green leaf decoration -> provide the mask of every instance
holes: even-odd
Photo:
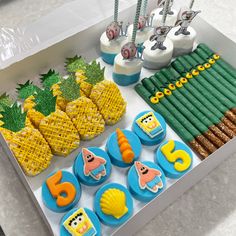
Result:
[[[88,65],[85,72],[85,76],[87,77],[86,82],[90,83],[90,84],[94,85],[104,80],[104,72],[105,68],[102,68],[102,70],[99,62],[98,64],[95,60],[90,64]]]
[[[33,85],[31,81],[28,81],[24,84],[18,84],[19,87],[17,88],[18,94],[18,98],[23,99],[27,99],[29,96],[34,95],[34,94],[39,92],[40,90],[41,89],[34,85]]]
[[[4,111],[4,107],[7,106],[11,106],[13,102],[9,96],[10,95],[8,95],[5,93],[1,95],[0,98],[0,112]]]
[[[52,86],[57,83],[61,81],[62,79],[63,78],[59,75],[60,74],[54,71],[56,70],[51,70],[51,69],[45,74],[41,74],[41,78],[40,79],[42,83],[44,88],[51,89]]]
[[[79,70],[85,70],[88,64],[86,62],[81,56],[77,56],[77,55],[72,58],[67,58],[65,64],[66,70],[70,73],[74,73]]]
[[[66,79],[64,79],[60,85],[60,90],[62,93],[62,97],[66,99],[68,102],[73,101],[80,97],[80,87],[76,80],[75,76],[71,75]]]
[[[34,109],[38,111],[44,115],[47,116],[51,114],[53,112],[55,112],[56,108],[56,97],[54,97],[52,91],[48,90],[50,89],[46,89],[44,90],[40,90],[36,95],[34,100],[36,104],[34,108]]]
[[[10,107],[8,106],[4,107],[4,111],[1,113],[3,117],[1,118],[0,119],[4,124],[3,123],[2,127],[14,132],[17,132],[21,130],[25,127],[26,113],[27,112],[22,112],[22,110],[21,106],[16,103],[18,102],[16,102]]]

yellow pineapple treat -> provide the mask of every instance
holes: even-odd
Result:
[[[95,137],[104,131],[105,123],[102,116],[99,112],[97,106],[88,98],[80,95],[80,86],[76,82],[76,78],[73,76],[69,76],[66,80],[62,81],[60,88],[62,92],[61,96],[65,98],[68,102],[66,108],[66,112],[79,132],[81,139],[85,140],[89,140]]]
[[[43,114],[44,118],[40,122],[39,126],[39,130],[49,144],[51,148],[53,153],[58,155],[67,156],[68,154],[79,146],[80,138],[78,133],[72,122],[66,113],[56,108],[56,97],[53,96],[52,91],[46,89],[42,90],[35,95],[35,110]]]
[[[51,150],[48,144],[42,135],[37,129],[30,127],[25,127],[26,121],[26,113],[22,113],[21,107],[15,103],[10,107],[4,107],[4,111],[2,112],[2,116],[1,120],[3,123],[3,128],[11,132],[11,136],[8,142],[9,146],[15,157],[25,173],[30,176],[34,176],[40,173],[47,168],[50,164],[52,156]]]
[[[126,110],[126,103],[122,96],[120,91],[116,84],[112,81],[104,80],[104,81],[97,83],[93,88],[91,92],[90,98],[97,106],[104,119],[106,124],[109,125],[113,125],[117,123],[122,117],[125,114]]]

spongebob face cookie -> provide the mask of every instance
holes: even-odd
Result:
[[[161,115],[156,112],[152,111],[144,111],[146,112],[142,112],[138,115],[136,117],[133,123],[133,130],[139,137],[142,143],[142,144],[147,145],[149,146],[158,144],[164,139],[166,132],[166,123],[164,119]]]

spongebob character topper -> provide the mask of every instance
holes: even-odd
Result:
[[[85,148],[83,148],[82,151],[82,156],[84,164],[84,175],[86,176],[90,176],[94,179],[96,180],[100,180],[102,178],[100,177],[106,176],[106,169],[105,167],[106,161],[104,158],[97,156],[92,152],[89,150]]]
[[[157,7],[159,8],[163,8],[160,12],[160,13],[158,14],[163,15],[164,9],[164,7],[166,0],[158,0],[157,3]],[[174,0],[170,0],[170,5],[169,3],[167,14],[169,15],[173,15],[174,13],[171,9],[173,5]]]
[[[73,236],[94,236],[98,233],[97,232],[93,224],[83,208],[80,208],[71,215],[64,221],[63,225],[69,233]]]
[[[160,171],[156,169],[152,168],[149,167],[140,162],[136,161],[135,164],[135,168],[139,178],[139,185],[141,189],[147,189],[152,192],[155,193],[157,193],[159,189],[162,189],[163,187],[163,183],[160,177],[162,175]]]
[[[146,113],[136,120],[136,122],[141,129],[150,137],[153,138],[159,135],[164,132],[164,131],[160,123],[152,111]]]

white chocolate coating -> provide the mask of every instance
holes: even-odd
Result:
[[[151,13],[151,15],[154,14],[153,21],[153,27],[155,27],[155,28],[162,25],[162,15],[159,14],[162,9],[163,8],[156,8],[158,9],[154,9]],[[165,25],[171,26],[175,25],[176,19],[177,21],[177,16],[178,12],[174,9],[172,9],[173,13],[174,13],[173,15],[169,15],[169,13],[167,16]]]
[[[135,39],[136,44],[141,44],[143,43],[154,33],[154,29],[150,27],[146,27],[141,31],[142,30],[138,30],[136,36],[136,41]],[[129,25],[128,29],[127,34],[129,41],[131,41],[133,29],[133,24]]]
[[[192,51],[194,42],[197,34],[195,30],[190,26],[189,25],[188,30],[190,33],[190,35],[185,35],[181,34],[176,36],[175,33],[179,28],[180,27],[173,28],[169,33],[167,37],[173,42],[174,46],[174,51],[173,56],[175,57],[186,54],[190,53]]]
[[[155,43],[156,41],[151,42],[150,40],[145,41],[144,45],[145,47],[144,51],[143,52],[143,57],[144,61],[143,65],[145,68],[152,69],[156,69],[154,70],[160,69],[168,65],[170,62],[172,58],[173,50],[173,44],[171,40],[167,38],[166,39],[164,42],[164,46],[166,47],[166,50],[157,49],[155,50],[151,50],[151,48]]]
[[[127,37],[123,36],[118,38],[119,39],[113,40],[109,40],[106,35],[106,32],[105,32],[101,35],[100,40],[100,50],[103,52],[107,53],[118,54],[120,52],[121,48],[127,41]]]
[[[140,72],[142,68],[142,64],[143,64],[141,60],[136,58],[130,61],[128,60],[124,60],[120,52],[115,58],[114,65],[114,73],[120,74],[131,75],[136,74]]]

